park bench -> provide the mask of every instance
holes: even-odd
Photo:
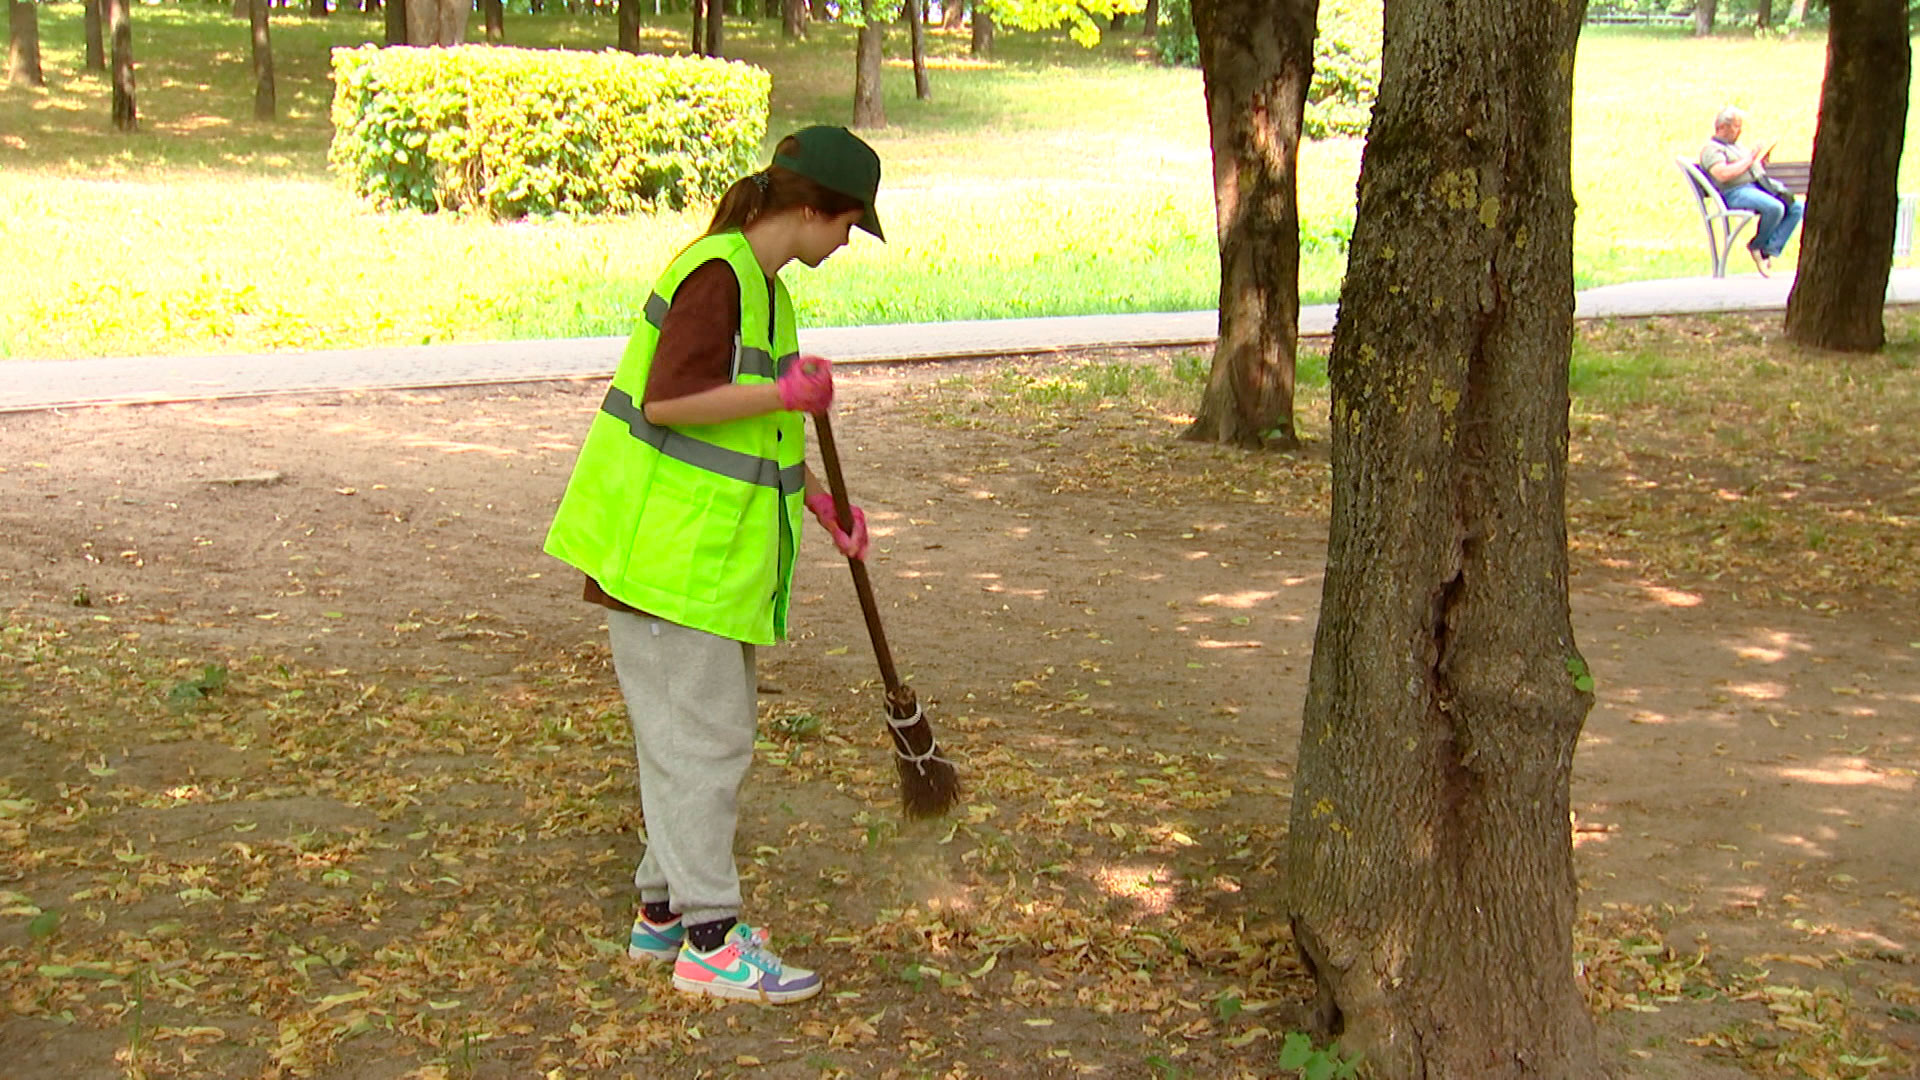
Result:
[[[1707,231],[1715,277],[1725,277],[1727,264],[1734,242],[1746,228],[1757,220],[1758,213],[1727,206],[1720,192],[1696,162],[1683,157],[1675,158]],[[1806,198],[1810,184],[1812,162],[1769,162],[1765,172],[1802,200]],[[1916,210],[1920,208],[1920,196],[1908,194],[1899,196],[1894,252],[1897,257],[1907,257],[1911,252],[1915,228]]]

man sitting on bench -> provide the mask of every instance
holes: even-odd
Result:
[[[1760,221],[1748,249],[1761,276],[1769,276],[1773,259],[1779,256],[1804,215],[1804,205],[1783,187],[1766,177],[1765,166],[1774,148],[1771,142],[1762,148],[1746,149],[1737,144],[1744,127],[1745,112],[1729,105],[1716,115],[1713,138],[1702,148],[1700,166],[1720,190],[1727,207],[1758,212]]]

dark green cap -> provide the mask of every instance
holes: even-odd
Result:
[[[873,149],[846,128],[835,126],[813,126],[795,132],[790,136],[799,144],[796,154],[776,154],[772,163],[812,180],[828,189],[857,200],[864,211],[858,226],[881,240],[885,240],[874,205],[881,173],[880,159]]]

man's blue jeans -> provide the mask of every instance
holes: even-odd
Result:
[[[1779,256],[1804,215],[1804,202],[1798,199],[1789,207],[1784,207],[1780,199],[1750,182],[1721,193],[1728,208],[1756,211],[1761,215],[1754,239],[1748,245],[1750,249],[1768,258],[1774,258]]]

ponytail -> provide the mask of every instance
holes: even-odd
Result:
[[[810,208],[834,216],[862,207],[860,200],[827,188],[807,177],[779,165],[771,166],[737,180],[726,190],[716,207],[705,235],[743,229],[761,216],[799,207]],[[799,144],[789,135],[776,147],[776,155],[795,152]]]

